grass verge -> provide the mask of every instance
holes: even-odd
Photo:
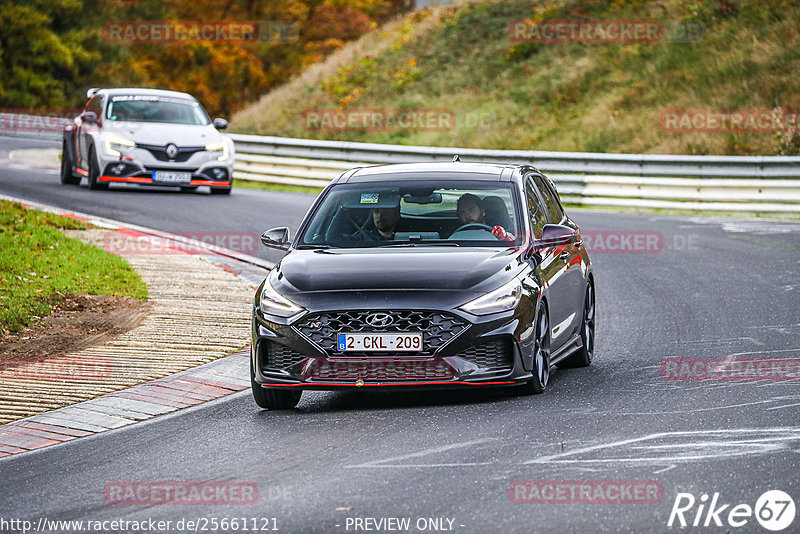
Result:
[[[694,0],[458,0],[452,5],[433,10],[422,9],[367,35],[236,114],[231,122],[239,133],[412,145],[623,153],[763,155],[800,155],[800,134],[789,116],[800,107],[797,72],[800,67],[800,3],[787,0],[720,0],[701,2]],[[509,28],[550,21],[576,19],[595,21],[658,21],[664,33],[654,42],[618,43],[568,42],[550,43],[529,39],[515,40]],[[407,127],[366,128],[357,120],[342,127],[323,128],[308,119],[310,111],[334,110],[359,112],[387,110],[448,110],[452,119],[443,128]],[[767,128],[726,128],[706,130],[692,125],[669,129],[661,119],[680,110],[765,110],[774,121]]]
[[[0,304],[0,336],[17,331],[51,313],[53,306],[59,304],[65,294],[83,294],[129,296],[143,300],[147,300],[147,288],[139,276],[125,260],[96,247],[65,236],[60,229],[84,229],[88,226],[81,221],[24,207],[19,203],[0,201]]]

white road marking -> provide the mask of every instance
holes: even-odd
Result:
[[[467,466],[488,465],[492,462],[462,463],[417,464],[394,464],[389,462],[397,462],[407,459],[416,458],[480,444],[493,441],[497,438],[484,438],[427,449],[404,455],[392,457],[384,459],[374,460],[361,464],[344,466],[347,468],[395,468],[418,467],[456,467]]]
[[[797,399],[799,396],[787,396],[785,397],[775,397],[768,399],[758,401],[720,406],[715,406],[691,409],[684,409],[668,411],[646,412],[613,412],[617,415],[661,415],[680,414],[702,412],[736,408],[758,405]],[[767,408],[769,409],[775,409],[777,408]]]
[[[779,428],[714,430],[664,432],[582,448],[567,452],[536,458],[523,463],[528,464],[674,464],[691,461],[710,459],[724,459],[740,456],[769,453],[792,450],[791,442],[800,442],[800,428],[788,427]],[[652,455],[639,457],[625,455],[631,448],[652,453]],[[649,440],[673,440],[673,443],[648,445]],[[594,457],[574,458],[580,455],[590,455],[601,451],[607,452],[606,458],[602,453]],[[677,441],[686,439],[695,441],[681,443]],[[623,456],[613,456],[616,451]],[[748,435],[754,436],[748,439],[743,439]]]
[[[800,406],[800,403],[796,403],[792,404],[784,405],[768,408],[765,410],[769,411],[774,410],[791,407],[798,406]]]

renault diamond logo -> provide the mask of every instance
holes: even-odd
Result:
[[[367,316],[365,320],[370,325],[374,327],[385,327],[389,326],[394,323],[394,317],[387,313],[374,313]]]
[[[178,153],[178,149],[176,145],[174,144],[168,144],[165,149],[165,151],[167,155],[170,159],[174,159],[175,157]]]

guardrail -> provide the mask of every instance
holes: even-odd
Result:
[[[35,138],[46,140],[60,140],[62,136],[62,131],[65,126],[73,121],[71,118],[56,116],[43,116],[9,112],[0,112],[0,135],[16,137]]]
[[[315,140],[235,134],[230,134],[236,145],[235,178],[274,183],[323,187],[344,170],[357,166],[390,163],[450,161],[456,153],[462,161],[534,165],[553,179],[564,202],[597,206],[664,208],[698,211],[726,211],[800,214],[800,156],[687,156],[612,154],[426,147]]]
[[[315,140],[235,134],[229,134],[236,146],[235,178],[272,183],[323,187],[344,170],[358,166],[393,163],[449,161],[458,153],[462,161],[519,164],[531,164],[547,174],[555,183],[563,200],[571,203],[595,206],[661,208],[697,211],[726,211],[800,214],[800,156],[678,156],[477,149],[441,147],[427,147]],[[0,133],[57,140],[67,119],[0,112]]]

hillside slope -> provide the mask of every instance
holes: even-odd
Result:
[[[235,131],[268,135],[409,144],[495,148],[634,153],[699,154],[800,154],[800,141],[792,113],[800,109],[800,36],[797,32],[800,4],[790,0],[747,1],[743,0],[563,1],[506,0],[466,2],[432,11],[422,10],[374,31],[234,116]],[[535,39],[533,23],[564,20],[657,21],[663,30],[658,39],[634,43],[565,42],[521,42],[512,39],[512,22],[523,21],[522,41]],[[360,128],[362,116],[400,109],[426,110],[446,116],[442,124]],[[738,129],[697,120],[711,121],[717,112],[750,110]],[[328,121],[336,110],[347,112],[350,125],[339,127]],[[707,110],[700,119],[684,110]]]

